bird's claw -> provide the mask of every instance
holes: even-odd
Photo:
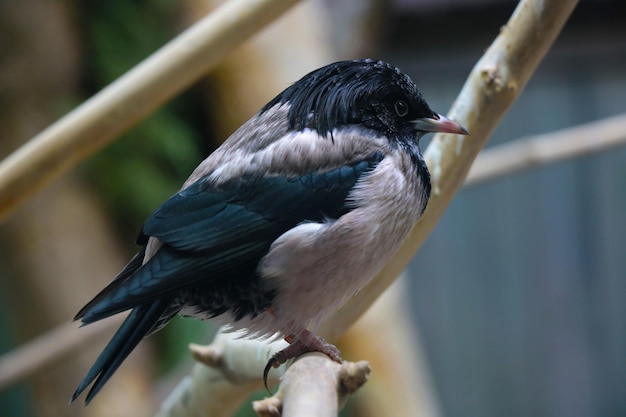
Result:
[[[266,390],[270,393],[272,393],[271,392],[268,387],[267,380],[268,375],[271,369],[272,368],[276,368],[281,365],[280,364],[277,359],[273,356],[272,356],[267,363],[264,369],[263,376],[264,386]]]
[[[291,344],[286,348],[277,352],[269,359],[264,369],[263,376],[264,385],[267,391],[271,393],[268,387],[267,380],[271,368],[277,368],[288,360],[299,356],[305,353],[317,351],[327,355],[332,360],[339,363],[342,362],[340,351],[333,345],[324,341],[321,337],[314,337],[306,346],[292,337],[289,338],[292,340],[285,339]]]

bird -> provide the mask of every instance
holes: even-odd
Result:
[[[424,133],[437,132],[466,135],[467,129],[431,109],[411,78],[387,62],[371,59],[334,62],[308,73],[272,99],[199,164],[179,190],[152,213],[144,223],[136,242],[142,248],[112,281],[74,316],[84,326],[130,309],[130,313],[79,384],[70,401],[74,401],[90,386],[85,402],[87,406],[141,340],[165,326],[176,315],[212,320],[246,336],[270,339],[283,338],[290,344],[269,359],[263,377],[266,382],[268,370],[309,351],[325,352],[333,361],[342,362],[340,351],[315,333],[317,326],[371,281],[398,249],[427,206],[431,190],[430,174],[418,144]]]

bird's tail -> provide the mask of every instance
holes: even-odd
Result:
[[[159,300],[133,308],[131,312],[92,366],[71,397],[70,404],[95,380],[85,400],[85,406],[91,401],[140,341],[158,327],[162,317],[168,308],[170,300]]]

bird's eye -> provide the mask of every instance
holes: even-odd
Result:
[[[403,117],[407,115],[409,110],[408,106],[406,102],[402,100],[397,100],[394,105],[395,109],[396,112],[399,117]]]

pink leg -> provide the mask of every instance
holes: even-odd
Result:
[[[267,375],[272,367],[276,368],[284,363],[288,360],[310,352],[320,352],[325,354],[330,357],[333,361],[340,363],[342,362],[340,351],[333,345],[327,342],[322,338],[313,334],[307,330],[302,330],[297,336],[292,334],[285,337],[285,339],[290,345],[284,349],[274,354],[267,364],[265,368],[263,376],[265,386],[267,390]]]

